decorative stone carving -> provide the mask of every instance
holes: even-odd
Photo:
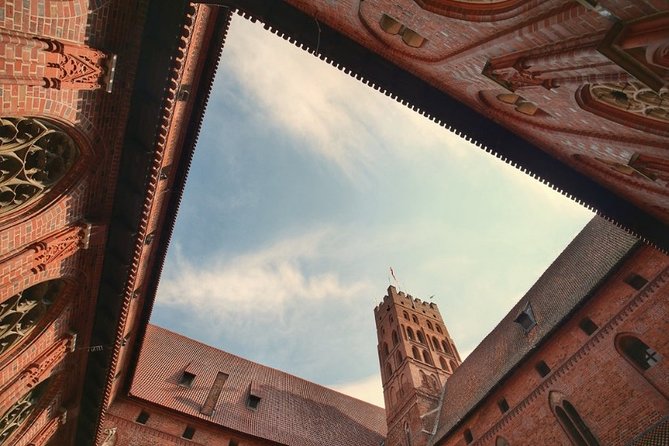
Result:
[[[24,423],[30,416],[34,410],[42,395],[46,389],[48,380],[47,380],[27,393],[13,404],[4,414],[0,420],[0,445],[8,444],[7,441]]]
[[[0,214],[24,205],[51,189],[64,176],[74,163],[79,153],[75,143],[66,133],[47,121],[34,118],[0,118]]]
[[[63,287],[63,283],[60,279],[40,283],[14,295],[0,304],[0,355],[8,351],[16,344],[29,335],[47,311],[49,307],[59,296]]]
[[[116,427],[112,427],[110,428],[106,428],[103,433],[104,437],[101,446],[113,446],[116,444],[117,438],[116,431],[117,433],[117,429]]]

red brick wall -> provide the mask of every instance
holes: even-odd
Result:
[[[167,411],[151,404],[125,398],[117,398],[110,408],[106,417],[104,428],[116,428],[117,441],[115,446],[174,446],[205,445],[228,446],[231,440],[235,440],[239,446],[268,446],[276,444],[272,442],[247,436],[238,432],[231,431],[221,426],[217,426],[202,420]],[[192,426],[195,430],[192,440],[187,440],[181,437],[187,426]],[[140,424],[135,421],[142,410],[146,411],[150,415],[146,424]]]
[[[463,430],[471,429],[475,445],[494,445],[497,436],[501,435],[512,444],[570,444],[568,438],[556,420],[549,403],[549,392],[560,392],[570,401],[602,445],[623,445],[669,413],[669,383],[666,378],[669,374],[669,340],[666,335],[669,330],[667,318],[669,307],[666,297],[669,292],[669,258],[650,248],[644,247],[625,262],[623,268],[607,281],[586,305],[575,314],[536,352],[529,358],[453,432],[440,445],[465,445]],[[620,333],[632,333],[658,352],[663,359],[648,371],[640,372],[616,350],[614,339]],[[622,281],[631,273],[639,274],[651,282],[639,292]],[[600,330],[589,336],[578,327],[582,317],[588,317],[598,325]],[[542,379],[533,366],[542,359],[551,367],[551,374]],[[510,406],[509,411],[502,415],[497,403],[501,398],[505,398]]]

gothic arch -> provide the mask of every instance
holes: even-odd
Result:
[[[560,425],[574,446],[599,446],[599,443],[591,431],[574,406],[566,399],[565,395],[552,390],[549,394],[549,403],[552,411]]]
[[[642,373],[656,365],[662,358],[655,350],[634,334],[628,333],[617,334],[614,342],[617,351],[633,366],[641,373]]]
[[[588,84],[582,86],[577,90],[575,98],[581,108],[602,118],[639,130],[663,136],[669,136],[669,89],[665,87],[656,92],[637,81],[628,81],[628,82]]]
[[[20,215],[25,215],[27,209],[34,210],[38,205],[41,209],[54,201],[73,185],[83,172],[90,157],[90,144],[72,126],[61,123],[54,119],[42,117],[0,117],[0,222],[5,223]]]
[[[67,296],[72,294],[74,287],[74,283],[61,279],[53,279],[37,283],[11,296],[0,303],[0,364],[5,363],[10,360],[32,343],[61,312],[68,303]]]

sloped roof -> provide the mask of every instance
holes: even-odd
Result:
[[[242,358],[214,348],[154,325],[148,325],[144,343],[130,391],[130,395],[240,432],[284,444],[299,446],[323,445],[332,446],[378,446],[386,434],[385,410],[381,408],[278,370]],[[219,371],[229,375],[211,417],[199,412]],[[246,403],[251,382],[262,398],[256,411],[247,408]],[[178,382],[185,368],[196,376],[191,388],[179,386]]]
[[[442,407],[437,431],[430,444],[436,444],[464,419],[494,388],[503,379],[556,328],[576,308],[585,301],[616,268],[619,263],[637,246],[638,239],[599,217],[594,217],[547,269],[526,294],[466,359],[445,384]],[[537,325],[532,329],[531,336],[526,335],[523,328],[513,321],[530,303]]]

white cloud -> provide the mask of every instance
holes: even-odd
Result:
[[[369,94],[369,86],[353,80],[347,75],[278,37],[269,38],[262,26],[237,17],[232,23],[229,41],[226,45],[224,62],[245,91],[253,100],[265,120],[307,144],[300,145],[336,165],[350,178],[358,180],[377,169],[379,163],[388,158],[423,159],[430,153],[442,154],[446,150],[450,155],[461,156],[470,148],[468,143],[408,108],[394,104],[393,100],[381,94]]]
[[[358,295],[369,291],[371,287],[365,282],[344,283],[337,274],[330,271],[306,273],[304,266],[317,261],[330,232],[322,229],[297,238],[287,239],[253,252],[227,259],[224,253],[216,253],[215,260],[199,265],[181,255],[176,247],[168,273],[161,282],[159,290],[160,303],[164,305],[188,307],[203,319],[231,322],[252,315],[258,318],[274,318],[282,313],[287,303],[293,301],[320,300]]]
[[[380,374],[375,374],[362,379],[336,385],[327,386],[332,389],[375,405],[381,407],[385,407],[383,393],[382,382]]]

